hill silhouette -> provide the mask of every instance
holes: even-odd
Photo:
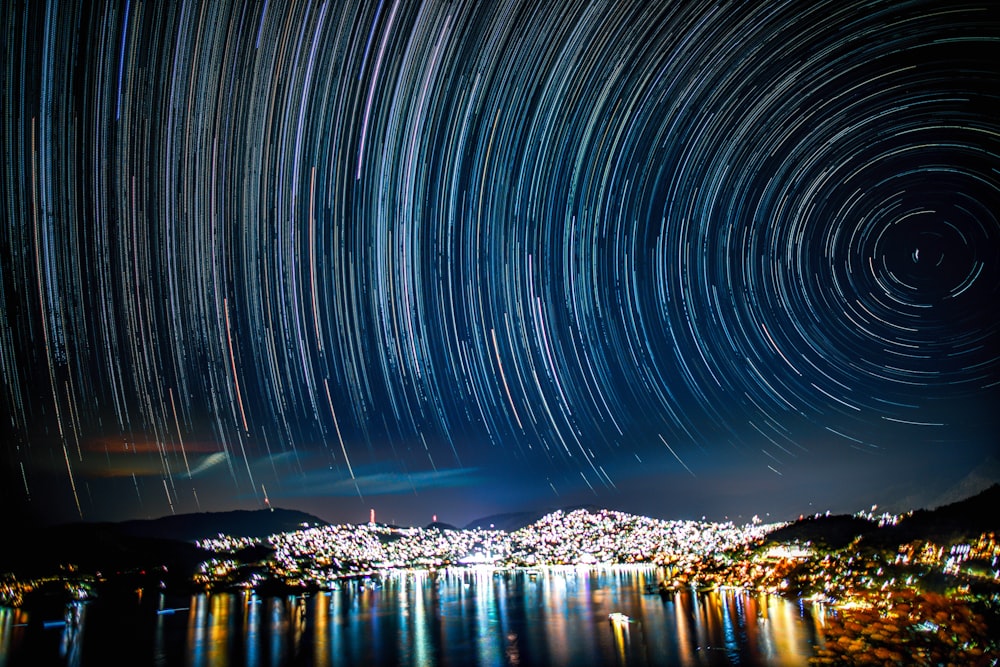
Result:
[[[325,521],[304,512],[276,508],[271,510],[217,512],[176,515],[149,520],[138,520],[115,523],[73,523],[22,531],[15,539],[16,547],[0,550],[0,572],[15,572],[23,576],[39,576],[56,572],[69,564],[86,571],[125,572],[142,572],[166,568],[173,578],[189,577],[205,554],[195,546],[194,541],[223,533],[234,536],[262,538],[272,534],[300,529],[303,524],[324,525]]]
[[[242,537],[263,538],[272,534],[297,530],[306,524],[310,526],[327,525],[327,522],[313,515],[296,510],[276,508],[272,510],[236,510],[224,512],[198,513],[175,515],[149,520],[132,520],[115,524],[125,534],[137,537],[149,537],[189,541],[215,536],[220,533]]]
[[[205,553],[189,542],[151,537],[138,537],[126,534],[115,523],[91,524],[77,523],[48,528],[20,540],[17,547],[0,550],[0,572],[14,572],[25,577],[50,575],[71,566],[87,572],[101,571],[107,574],[134,572],[145,575],[147,571],[164,568],[175,577],[187,578]]]
[[[823,546],[828,549],[839,549],[845,547],[858,537],[870,534],[878,530],[876,525],[865,519],[849,515],[833,515],[805,518],[771,532],[764,540],[768,544],[792,542],[808,542]]]
[[[920,540],[943,544],[973,540],[985,532],[1000,532],[1000,515],[995,508],[1000,507],[1000,485],[995,484],[972,497],[931,510],[920,509],[905,517],[898,524],[881,528],[868,520],[850,515],[837,515],[805,518],[771,532],[765,540],[769,543],[792,542],[811,542],[832,549],[843,548],[859,537],[862,545],[874,548],[895,548],[902,544]]]
[[[952,479],[944,478],[920,485],[897,489],[895,493],[888,491],[885,500],[878,504],[893,513],[907,512],[919,508],[932,509],[957,502],[972,497],[994,485],[1000,483],[1000,460],[995,454],[987,457],[960,477]]]
[[[921,509],[902,519],[897,525],[884,528],[865,537],[866,544],[880,547],[895,546],[917,540],[929,541],[942,544],[976,539],[984,532],[1000,532],[1000,514],[997,510],[1000,505],[1000,484],[995,484],[973,496],[932,510]]]

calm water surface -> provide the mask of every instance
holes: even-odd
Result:
[[[150,593],[119,601],[100,600],[73,604],[52,613],[0,608],[0,667],[27,665],[104,665],[108,663],[205,666],[336,665],[541,665],[564,666],[611,665],[805,665],[817,642],[821,613],[787,600],[729,590],[706,593],[684,591],[664,596],[644,592],[663,575],[654,568],[550,569],[535,571],[470,570],[397,573],[382,578],[344,582],[342,589],[308,596],[261,597],[251,594],[216,594],[177,598]],[[628,622],[610,622],[611,612],[628,614]]]

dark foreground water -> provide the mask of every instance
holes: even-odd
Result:
[[[478,570],[398,573],[379,579],[344,582],[342,589],[313,595],[262,598],[251,594],[212,594],[180,598],[148,593],[116,601],[102,599],[69,605],[65,610],[38,612],[0,608],[0,667],[27,665],[190,665],[194,666],[343,665],[535,665],[558,666],[617,665],[805,665],[817,642],[821,614],[806,606],[778,598],[727,590],[707,593],[685,591],[664,596],[645,592],[660,574],[653,568],[551,569],[534,572]],[[625,613],[629,621],[609,621],[611,612]]]

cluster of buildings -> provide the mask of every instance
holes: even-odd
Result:
[[[944,545],[921,540],[888,550],[852,546],[829,551],[809,544],[762,544],[764,536],[785,524],[764,524],[756,519],[747,525],[690,521],[664,521],[607,510],[593,512],[578,510],[569,512],[556,511],[517,531],[479,529],[403,528],[374,523],[314,526],[272,535],[265,539],[222,535],[197,542],[206,555],[194,574],[192,584],[205,589],[284,587],[334,588],[346,577],[356,577],[393,569],[430,569],[484,565],[494,568],[649,563],[664,566],[663,588],[728,586],[826,600],[846,601],[866,592],[933,591],[983,589],[1000,592],[1000,543],[992,532],[966,543]],[[76,599],[92,585],[92,575],[62,571],[48,582],[18,580],[11,575],[0,577],[0,604],[17,606],[24,594],[45,587],[59,587]],[[866,519],[884,526],[899,519],[873,512]]]
[[[394,568],[432,568],[483,565],[509,567],[637,563],[672,563],[681,558],[699,557],[752,543],[780,525],[754,522],[746,525],[689,521],[663,521],[607,510],[593,512],[578,510],[570,512],[555,511],[529,526],[510,533],[502,530],[444,530],[437,528],[401,528],[375,524],[318,526],[270,536],[265,542],[273,551],[268,560],[268,570],[247,566],[234,556],[243,550],[264,544],[260,540],[224,536],[200,541],[198,545],[214,555],[200,569],[195,582],[210,586],[237,584],[254,587],[267,578],[298,584],[325,586],[340,578]]]
[[[74,566],[64,566],[59,572],[43,576],[28,578],[20,578],[11,573],[0,573],[0,607],[21,607],[29,596],[36,595],[56,596],[62,599],[78,601],[88,599],[91,595],[96,579],[94,574],[77,572]]]
[[[922,541],[901,545],[896,552],[854,543],[843,549],[824,549],[812,545],[786,544],[715,553],[705,558],[689,557],[679,561],[668,584],[678,587],[691,585],[701,587],[731,586],[775,594],[789,594],[821,600],[847,602],[876,593],[884,595],[910,591],[968,594],[972,597],[987,597],[1000,603],[1000,547],[993,533],[985,533],[975,541],[944,546]]]
[[[608,510],[592,513],[582,510],[567,513],[559,511],[547,515],[535,523],[509,535],[512,565],[670,562],[680,557],[700,556],[743,546],[756,541],[783,524],[763,524],[758,521],[738,527],[730,522],[665,521]]]
[[[940,567],[945,574],[956,575],[965,574],[973,576],[986,576],[1000,582],[1000,543],[993,532],[984,532],[974,541],[946,545],[938,544],[931,541],[918,541],[902,545],[896,557],[896,563],[904,565],[921,565],[933,567]]]

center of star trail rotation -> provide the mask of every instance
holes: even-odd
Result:
[[[371,496],[510,487],[553,500],[585,490],[602,500],[624,494],[635,475],[659,474],[666,485],[704,483],[729,466],[774,478],[853,455],[885,467],[909,456],[944,459],[955,447],[995,454],[1000,274],[1000,15],[992,3],[590,2],[148,3],[9,3],[3,11],[3,317],[0,345],[7,496],[37,504],[50,494],[76,517],[192,511],[222,503],[311,496],[363,503]]]

